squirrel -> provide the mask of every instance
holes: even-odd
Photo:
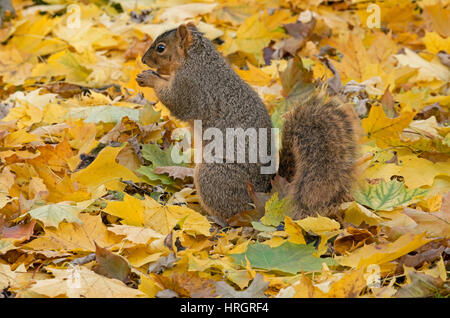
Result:
[[[202,120],[203,128],[216,127],[225,134],[226,128],[264,128],[270,131],[272,124],[269,114],[263,102],[255,91],[238,76],[209,40],[190,23],[163,33],[156,38],[142,58],[142,62],[157,71],[145,70],[135,78],[141,87],[153,87],[161,102],[168,108],[173,116],[184,121]],[[286,115],[282,131],[279,171],[279,175],[289,181],[288,193],[294,204],[294,219],[319,214],[331,217],[337,213],[338,206],[348,198],[353,179],[356,156],[356,115],[348,108],[341,107],[335,99],[326,100],[323,96],[314,95]],[[247,183],[253,184],[255,192],[270,192],[271,180],[275,173],[262,174],[260,169],[264,164],[259,160],[255,163],[219,163],[197,163],[195,167],[194,184],[200,199],[200,204],[208,214],[226,224],[228,219],[240,212],[251,209],[252,200],[247,190]],[[271,142],[273,135],[269,131],[267,145]],[[249,143],[246,139],[245,149],[249,149]]]

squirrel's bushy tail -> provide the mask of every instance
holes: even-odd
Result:
[[[285,116],[285,121],[282,132],[282,149],[280,153],[280,163],[279,174],[290,182],[289,194],[292,196],[295,207],[294,218],[302,218],[308,216],[314,216],[318,214],[329,216],[334,216],[340,204],[348,199],[354,176],[357,143],[358,119],[352,108],[340,105],[338,101],[332,99],[328,100],[323,96],[313,95]]]

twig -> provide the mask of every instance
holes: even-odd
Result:
[[[96,254],[94,253],[89,254],[89,255],[72,260],[69,264],[74,265],[82,265],[90,262],[96,259]]]

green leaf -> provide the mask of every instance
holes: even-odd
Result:
[[[258,242],[252,245],[249,245],[245,253],[231,255],[234,259],[236,263],[242,266],[246,265],[246,257],[250,263],[252,268],[264,269],[274,271],[279,271],[294,274],[304,271],[320,271],[322,267],[322,263],[325,263],[330,266],[338,264],[331,258],[319,258],[312,255],[317,251],[312,245],[306,245],[294,244],[290,242],[286,242],[279,246],[274,248]]]
[[[174,183],[173,179],[164,174],[158,174],[154,172],[154,169],[158,167],[177,166],[185,166],[184,162],[180,164],[173,162],[171,154],[174,146],[172,145],[165,151],[161,150],[157,144],[147,144],[142,146],[142,151],[143,157],[152,163],[148,166],[142,166],[136,171],[142,174],[151,181],[155,181],[160,180],[163,184],[170,185]]]
[[[144,158],[152,162],[152,167],[154,168],[164,166],[162,167],[169,166],[185,166],[184,162],[180,164],[173,162],[171,154],[174,146],[172,145],[165,151],[161,150],[157,144],[147,144],[142,146],[142,153]]]
[[[262,223],[253,221],[251,223],[254,229],[261,232],[269,232],[269,233],[277,231],[275,227],[263,225]]]
[[[170,185],[176,182],[169,177],[163,174],[159,175],[153,172],[154,167],[150,166],[142,166],[136,170],[137,172],[142,174],[145,177],[149,179],[149,181],[158,181],[166,185]]]
[[[152,124],[156,122],[160,119],[161,111],[155,111],[152,105],[146,104],[143,108],[139,110],[139,122],[143,125],[148,125]]]
[[[374,210],[378,210],[389,211],[397,207],[409,204],[414,202],[416,197],[422,196],[428,192],[428,190],[419,188],[413,189],[406,189],[403,182],[400,182],[396,180],[392,180],[388,182],[383,181],[375,185],[366,184],[357,189],[353,194],[354,197],[357,202]]]
[[[283,221],[286,214],[289,210],[289,203],[287,198],[282,198],[284,199],[279,200],[277,191],[272,196],[265,204],[265,215],[261,219],[262,224],[269,226],[277,226]]]
[[[82,223],[82,221],[77,217],[78,213],[82,211],[85,207],[74,206],[67,203],[61,202],[62,203],[51,204],[42,206],[29,211],[30,216],[44,223],[44,226],[52,226],[57,228],[60,223],[64,221],[78,223]]]

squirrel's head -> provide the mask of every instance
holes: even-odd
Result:
[[[196,31],[195,26],[191,23],[186,24],[188,25],[182,24],[178,28],[167,31],[157,37],[153,42],[142,58],[142,62],[152,68],[156,68],[156,71],[161,75],[170,75],[181,66],[187,54],[189,48],[193,42],[192,32]]]

